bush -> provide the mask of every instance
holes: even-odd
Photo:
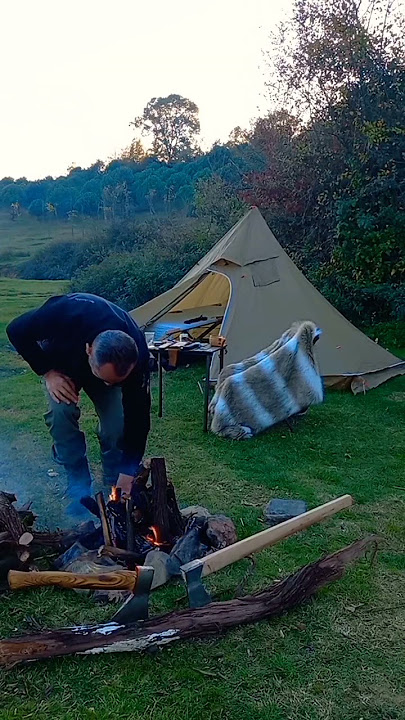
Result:
[[[203,256],[217,239],[199,231],[195,224],[194,234],[190,234],[187,227],[182,229],[177,223],[173,226],[166,227],[161,236],[139,247],[132,252],[112,253],[98,264],[94,264],[80,271],[73,280],[72,287],[75,291],[89,292],[101,295],[125,308],[130,309],[138,306],[169,289]]]
[[[371,328],[366,328],[367,334],[374,340],[378,340],[378,342],[381,346],[395,350],[397,348],[405,349],[405,321],[397,321],[399,322],[381,323],[377,323]]]
[[[84,247],[85,243],[65,242],[57,242],[40,250],[29,260],[23,265],[19,276],[25,279],[51,280],[69,279],[80,265],[84,254]]]
[[[348,319],[358,327],[370,327],[378,323],[405,321],[405,287],[385,284],[363,286],[340,276],[336,273],[331,273],[326,277],[317,272],[310,278],[325,297]]]

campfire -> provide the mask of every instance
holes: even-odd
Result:
[[[52,568],[74,572],[103,572],[124,569],[132,570],[143,565],[159,567],[158,579],[155,577],[155,586],[162,584],[172,576],[178,576],[182,565],[235,542],[237,538],[235,528],[231,520],[222,516],[209,515],[208,510],[201,516],[194,509],[180,511],[173,483],[167,478],[165,458],[152,458],[148,467],[134,480],[129,498],[122,498],[120,488],[113,487],[107,500],[102,493],[84,499],[83,503],[91,513],[100,520],[100,524],[88,521],[67,532],[40,533],[34,531],[35,517],[28,505],[18,511],[14,508],[15,496],[0,492],[0,581],[5,586],[8,570],[33,570],[36,556],[49,552],[53,555]]]
[[[97,497],[97,509],[96,514],[100,516],[103,532],[106,532],[105,542],[111,539],[113,544],[117,547],[138,555],[139,563],[150,550],[157,548],[170,552],[176,542],[184,533],[187,523],[186,519],[181,515],[177,502],[173,485],[167,478],[165,462],[163,458],[153,458],[149,466],[135,480],[132,487],[130,499],[123,500],[119,488],[113,487],[104,511],[101,496]]]

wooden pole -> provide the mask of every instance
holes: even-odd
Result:
[[[131,651],[143,651],[176,641],[197,637],[217,636],[232,627],[276,616],[305,601],[325,585],[342,577],[348,564],[360,557],[378,541],[375,535],[353,544],[336,553],[304,567],[285,579],[256,594],[229,601],[212,603],[204,607],[173,612],[138,624],[122,625],[113,622],[96,626],[81,626],[51,631],[0,641],[0,666],[9,667],[24,662],[77,653],[84,654]]]
[[[198,565],[202,565],[202,576],[209,575],[251,554],[271,546],[292,535],[297,533],[322,520],[335,514],[340,511],[353,505],[354,501],[350,495],[344,495],[298,516],[235,543],[217,551],[201,559],[192,561],[181,568],[185,573],[190,565],[194,568]]]

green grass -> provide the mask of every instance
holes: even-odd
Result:
[[[79,240],[91,233],[97,226],[97,221],[89,218],[75,220],[73,224],[67,221],[55,220],[39,220],[31,216],[25,211],[16,220],[12,222],[9,212],[2,210],[0,214],[0,274],[6,274],[10,275],[17,274],[19,266],[25,262],[36,252],[46,245],[56,241],[64,241]]]
[[[262,588],[306,563],[375,531],[382,536],[382,547],[373,566],[365,559],[349,570],[345,578],[323,590],[314,600],[281,618],[233,630],[225,636],[168,647],[154,655],[118,655],[66,658],[3,672],[0,677],[0,719],[99,718],[166,720],[393,720],[405,719],[405,620],[404,603],[405,581],[405,438],[403,430],[405,403],[405,379],[396,379],[362,397],[330,392],[324,405],[313,409],[292,434],[283,426],[244,444],[222,440],[202,433],[202,399],[197,383],[204,371],[200,367],[179,370],[166,376],[165,416],[160,421],[156,415],[156,387],[154,392],[153,425],[147,454],[164,454],[181,503],[199,503],[232,516],[241,538],[262,529],[262,507],[272,496],[304,498],[312,507],[348,491],[356,498],[356,506],[258,555],[256,570],[245,587],[249,591]],[[63,291],[63,283],[4,280],[0,280],[0,423],[1,439],[32,446],[32,458],[47,452],[48,442],[41,416],[44,400],[38,380],[8,348],[2,331],[9,318],[43,301],[51,293]],[[32,617],[44,628],[109,618],[112,609],[96,607],[90,599],[49,588],[0,598],[1,636],[32,629]],[[250,563],[245,560],[207,579],[212,592],[229,599]],[[184,590],[179,584],[158,591],[153,597],[153,613],[184,606]],[[84,402],[83,421],[93,462],[97,461],[93,411]],[[19,494],[19,478],[15,477],[15,492]]]

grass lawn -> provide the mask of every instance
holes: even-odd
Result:
[[[165,455],[181,504],[199,503],[232,516],[241,538],[264,528],[260,521],[264,504],[273,496],[303,498],[313,507],[346,492],[354,495],[357,506],[257,555],[257,567],[246,586],[246,591],[258,590],[306,563],[375,531],[382,536],[382,547],[373,566],[365,559],[349,570],[345,578],[323,590],[314,600],[281,618],[234,630],[223,637],[174,645],[152,655],[130,654],[66,658],[0,673],[0,720],[105,718],[155,720],[399,720],[405,718],[405,437],[403,429],[405,406],[405,378],[394,380],[362,397],[330,392],[322,406],[313,409],[292,435],[284,426],[244,444],[222,440],[202,433],[202,399],[197,383],[204,371],[200,368],[180,369],[166,377],[165,418],[157,419],[155,387],[153,425],[147,454]],[[2,467],[7,467],[7,449],[18,443],[32,449],[31,470],[42,460],[47,468],[49,444],[42,418],[44,400],[39,381],[8,348],[3,329],[11,317],[42,302],[47,295],[64,290],[62,283],[0,279],[0,439],[0,485],[13,485],[18,496],[20,486],[32,484],[31,496],[45,491],[35,488],[35,476],[1,477]],[[1,636],[32,629],[36,622],[45,628],[108,619],[112,609],[95,607],[91,599],[50,588],[0,597]],[[250,565],[247,559],[209,578],[206,584],[222,598],[229,598]],[[185,605],[184,590],[179,584],[155,592],[152,609],[155,613]],[[93,412],[84,402],[83,422],[90,441],[90,457],[97,461]],[[62,503],[53,493],[48,503]]]
[[[0,214],[0,271],[10,274],[31,257],[38,250],[53,241],[63,241],[80,240],[97,227],[97,221],[91,218],[79,219],[74,220],[73,224],[67,221],[55,220],[50,219],[41,221],[31,216],[25,210],[17,220],[12,221],[9,212],[2,210]]]

